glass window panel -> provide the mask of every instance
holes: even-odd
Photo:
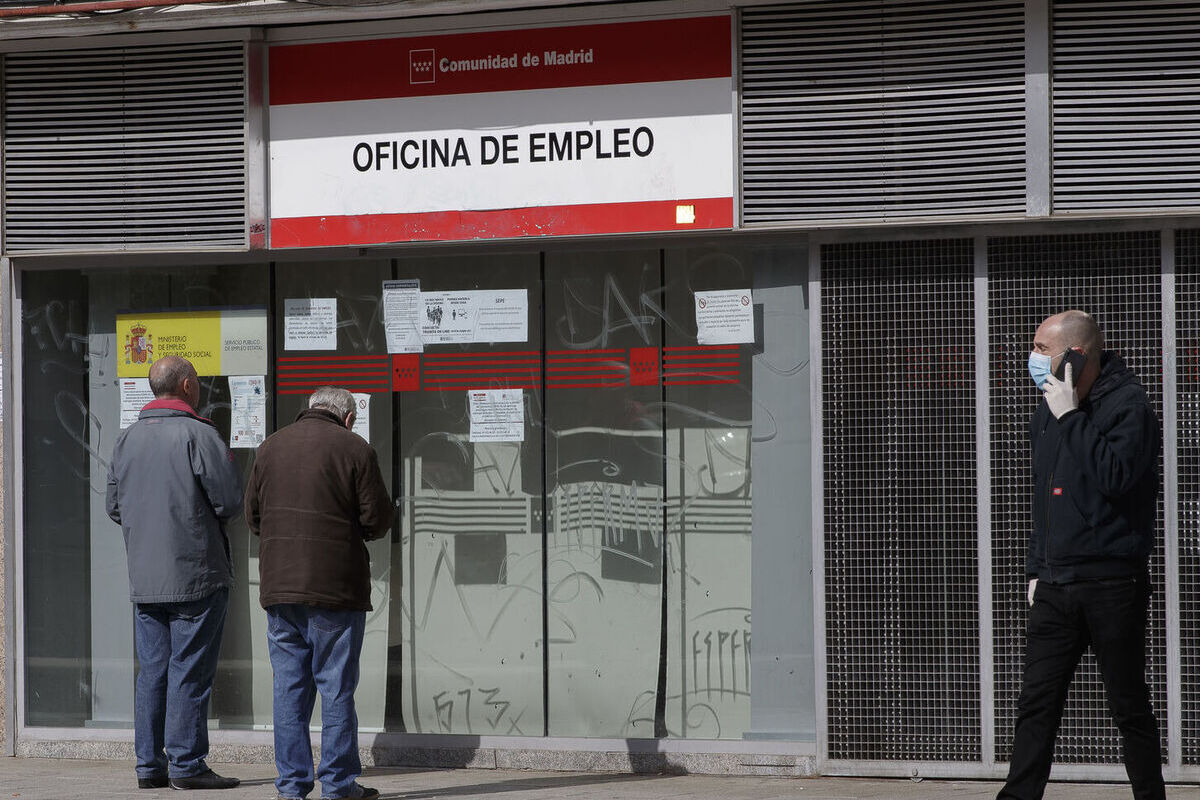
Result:
[[[664,472],[661,386],[630,384],[630,359],[658,361],[662,345],[662,318],[649,307],[661,288],[662,263],[659,250],[550,254],[546,259],[547,483],[548,525],[549,733],[560,736],[649,737],[663,735],[660,683],[663,653],[663,508]]]
[[[88,410],[88,284],[78,271],[25,274],[22,283],[22,325],[24,452],[24,571],[26,723],[39,726],[80,726],[92,717],[91,612],[90,495],[92,491],[90,433],[97,422]],[[120,617],[133,631],[127,596]]]
[[[667,431],[668,612],[667,729],[674,736],[698,738],[740,738],[750,725],[751,583],[750,579],[752,376],[753,343],[698,344],[695,292],[721,290],[753,294],[753,262],[742,253],[707,248],[667,252],[665,306],[669,319],[663,357],[663,377]]]
[[[132,726],[134,659],[132,616],[123,539],[119,527],[108,519],[104,506],[109,456],[119,431],[120,403],[116,366],[125,349],[116,327],[117,312],[189,311],[267,305],[267,266],[230,265],[163,269],[32,272],[22,273],[24,462],[25,498],[26,720],[30,725],[122,727]],[[220,724],[241,725],[249,721],[249,680],[250,602],[243,567],[247,559],[249,533],[240,517],[227,526],[238,581],[232,589],[211,713]],[[201,374],[200,414],[212,418],[225,437],[229,431],[229,398],[227,377]],[[248,470],[251,450],[233,451],[242,475]]]
[[[542,438],[540,257],[533,254],[398,260],[396,278],[419,280],[422,292],[525,290],[527,341],[465,341],[425,345],[424,353],[409,360],[421,368],[418,381],[396,394],[403,487],[401,547],[394,550],[392,622],[389,653],[392,678],[388,699],[388,724],[390,729],[434,733],[542,736],[544,730]],[[524,422],[521,441],[473,441],[467,393],[478,389],[510,389],[522,391]]]

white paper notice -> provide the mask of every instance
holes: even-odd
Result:
[[[477,291],[478,317],[475,333],[475,342],[526,342],[528,338],[528,310],[527,289]]]
[[[420,337],[425,345],[433,344],[487,342],[526,342],[528,338],[528,308],[527,289],[509,290],[466,290],[458,292],[424,292],[420,294],[422,307]]]
[[[422,305],[418,280],[397,280],[382,282],[383,316],[387,353],[413,353],[422,352],[421,327],[421,317]]]
[[[424,344],[465,343],[473,342],[477,306],[473,292],[426,292],[421,294],[423,310],[420,335]]]
[[[266,405],[265,378],[261,376],[232,376],[228,378],[231,398],[230,448],[254,448],[261,444],[266,436]]]
[[[337,350],[337,298],[285,298],[284,350]]]
[[[128,428],[137,421],[141,410],[145,405],[155,399],[150,387],[148,378],[122,378],[118,380],[120,391],[120,429]]]
[[[503,390],[468,390],[470,425],[469,441],[474,442],[487,442],[524,441],[524,406],[522,389],[505,389]]]
[[[356,419],[351,431],[357,434],[369,443],[370,441],[370,394],[366,393],[353,393],[356,406]]]
[[[749,343],[754,343],[754,324],[752,294],[750,289],[695,292],[697,343],[707,345]]]

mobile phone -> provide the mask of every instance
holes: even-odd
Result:
[[[1084,354],[1075,349],[1068,349],[1065,353],[1054,375],[1059,380],[1065,380],[1065,367],[1069,363],[1072,369],[1072,383],[1078,383],[1086,362],[1086,358]]]

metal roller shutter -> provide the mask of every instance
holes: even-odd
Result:
[[[1143,383],[1162,418],[1162,299],[1160,235],[1150,232],[992,238],[988,241],[990,376],[990,405],[994,670],[995,690],[995,758],[1006,762],[1010,756],[1023,661],[1026,612],[1025,556],[1030,526],[1030,480],[1027,423],[1039,398],[1025,365],[1036,327],[1046,316],[1069,307],[1090,311],[1104,330],[1108,347],[1121,354]],[[1057,763],[1120,763],[1118,733],[1109,715],[1103,687],[1094,659],[1089,650],[1071,688],[1055,754]],[[1166,752],[1166,644],[1164,603],[1163,508],[1160,496],[1158,517],[1159,543],[1150,565],[1156,589],[1149,616],[1147,674]]]
[[[947,240],[826,245],[822,250],[822,349],[828,753],[831,759],[867,760],[980,761],[981,739],[973,282],[973,240]]]
[[[207,248],[246,249],[246,45],[241,42],[218,42],[7,55],[4,60],[4,205],[3,236],[6,253]]]
[[[1192,208],[1200,206],[1200,61],[1200,6],[1190,0],[1156,0],[1144,2],[1057,0],[1053,7],[1053,188],[1055,213]]]
[[[1010,0],[966,3],[857,0],[747,9],[741,15],[742,149],[743,220],[746,224],[830,220],[862,221],[974,215],[1023,215],[1025,206],[1024,3]]]

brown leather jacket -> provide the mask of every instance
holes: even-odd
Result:
[[[296,603],[345,610],[371,610],[369,553],[364,542],[382,537],[389,529],[395,513],[372,446],[348,429],[329,411],[309,408],[298,415],[295,422],[273,434],[259,447],[245,493],[245,513],[251,531],[260,536],[260,604],[265,608],[278,603]]]

